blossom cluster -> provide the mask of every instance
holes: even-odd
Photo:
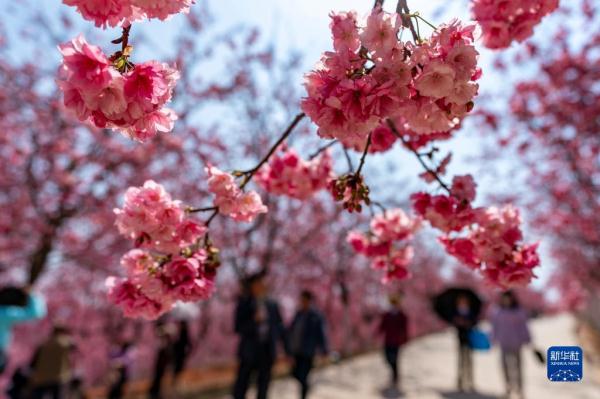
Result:
[[[537,244],[527,245],[522,243],[523,236],[520,225],[521,220],[517,209],[510,205],[499,208],[494,207],[484,208],[474,208],[470,205],[476,196],[475,185],[471,175],[455,177],[449,195],[432,195],[425,193],[416,193],[411,197],[416,214],[444,233],[440,240],[447,252],[469,267],[480,272],[488,282],[505,288],[526,285],[534,276],[533,270],[540,262],[537,252]]]
[[[367,234],[357,231],[352,231],[347,235],[347,240],[356,252],[372,259],[371,266],[377,270],[383,270],[385,273],[383,281],[400,280],[410,277],[408,266],[414,255],[414,250],[407,242],[419,228],[421,223],[420,218],[408,216],[402,209],[392,209],[373,217],[370,223],[370,230]]]
[[[253,191],[244,192],[236,183],[233,175],[224,172],[213,166],[209,166],[205,169],[209,177],[208,182],[209,191],[215,195],[215,199],[214,203],[220,213],[229,217],[236,221],[245,222],[250,222],[257,216],[262,213],[266,213],[268,209],[262,202],[261,198],[257,192]]]
[[[387,118],[393,118],[399,128],[411,130],[419,134],[449,131],[473,108],[473,99],[479,90],[476,81],[482,73],[477,66],[478,53],[473,46],[475,25],[464,25],[457,21],[439,27],[428,40],[417,43],[402,43],[397,39],[402,23],[399,14],[387,13],[376,7],[367,19],[365,26],[359,26],[355,12],[332,14],[331,28],[333,37],[334,51],[325,52],[317,68],[306,75],[305,84],[307,95],[302,101],[302,109],[317,124],[319,136],[326,138],[336,138],[351,148],[364,148],[369,132],[376,128]]]
[[[559,6],[559,0],[473,0],[472,5],[472,9],[473,19],[477,21],[481,27],[483,41],[485,46],[492,49],[499,49],[509,47],[514,40],[521,42],[533,35],[534,27],[539,24],[543,17],[554,11]]]
[[[358,173],[348,173],[330,181],[329,184],[329,190],[334,200],[342,203],[344,209],[351,213],[357,211],[359,214],[362,210],[362,204],[370,205],[370,200],[369,196],[370,190],[366,184],[362,175]]]
[[[268,163],[261,167],[255,176],[256,183],[265,190],[274,194],[283,195],[303,200],[309,198],[316,192],[325,188],[331,179],[333,174],[333,165],[330,151],[327,150],[310,160],[303,160],[294,149],[283,146],[270,159]]]
[[[205,299],[211,296],[214,290],[215,267],[209,262],[209,257],[204,249],[200,249],[188,256],[175,255],[163,264],[159,263],[150,252],[134,248],[122,257],[121,264],[126,270],[127,278],[109,277],[106,282],[109,300],[122,308],[124,315],[131,318],[140,317],[152,320],[171,310],[177,301],[194,302]]]
[[[200,239],[207,231],[206,227],[191,219],[179,200],[172,199],[163,186],[152,181],[146,181],[142,187],[132,187],[127,190],[123,208],[114,210],[116,217],[116,224],[121,234],[130,239],[134,240],[137,248],[126,253],[121,260],[121,265],[125,272],[126,278],[108,277],[107,282],[109,300],[121,307],[126,316],[154,319],[171,309],[177,301],[196,301],[208,298],[214,290],[214,278],[219,264],[216,249],[209,245],[199,246]]]
[[[108,26],[113,27],[120,25],[128,25],[134,21],[146,18],[164,20],[177,13],[188,13],[191,6],[195,0],[85,0],[63,0],[64,4],[75,7],[84,19],[94,22],[95,26],[104,28]]]
[[[151,61],[120,70],[102,51],[99,47],[89,44],[82,35],[59,47],[64,58],[59,70],[58,83],[64,94],[64,105],[82,121],[87,121],[99,128],[112,128],[137,141],[145,141],[159,132],[170,132],[177,117],[173,111],[164,105],[171,100],[173,89],[179,77],[178,71],[163,63]],[[128,62],[121,57],[120,62]]]

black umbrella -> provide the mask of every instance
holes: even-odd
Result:
[[[28,296],[26,292],[21,288],[11,286],[0,288],[0,306],[26,306]]]
[[[468,297],[474,316],[478,316],[481,311],[482,305],[482,301],[474,291],[468,288],[464,288],[454,287],[455,288],[450,288],[433,298],[433,307],[436,314],[441,318],[451,324],[457,314],[457,298],[463,296]]]

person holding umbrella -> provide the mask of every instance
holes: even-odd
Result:
[[[463,392],[475,392],[473,374],[473,361],[472,348],[470,340],[471,335],[478,321],[482,305],[481,299],[472,290],[465,288],[451,288],[436,297],[434,301],[434,309],[440,317],[451,324],[457,330],[458,348],[458,391]]]

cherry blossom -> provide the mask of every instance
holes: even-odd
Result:
[[[451,195],[432,195],[425,193],[417,193],[412,196],[414,210],[434,227],[445,233],[439,239],[449,254],[457,258],[462,264],[481,273],[489,283],[505,288],[526,285],[535,277],[533,269],[541,264],[537,252],[537,244],[527,245],[522,243],[521,219],[518,210],[512,206],[480,208],[472,208],[470,202],[475,196],[475,187],[470,175],[454,177]]]
[[[394,280],[402,280],[411,276],[408,267],[414,256],[414,249],[406,243],[412,239],[413,235],[420,227],[420,219],[408,216],[402,209],[387,210],[371,219],[369,232],[365,234],[354,230],[348,233],[347,241],[357,253],[361,254],[371,259],[371,268],[378,270],[382,270],[385,272],[382,282],[387,283]]]
[[[283,146],[279,150],[256,174],[255,180],[258,185],[267,191],[275,194],[288,196],[299,199],[306,199],[314,195],[314,193],[327,187],[329,182],[332,178],[333,170],[332,159],[330,151],[326,150],[311,160],[305,160],[300,157],[294,149]]]
[[[324,138],[336,138],[350,148],[363,148],[370,132],[377,128],[379,138],[384,131],[377,127],[385,118],[393,118],[398,126],[419,134],[450,131],[473,108],[473,99],[478,91],[478,84],[474,82],[481,75],[477,66],[477,52],[473,46],[474,34],[474,24],[465,26],[456,21],[440,26],[428,41],[417,44],[409,42],[403,43],[398,40],[398,33],[402,26],[401,19],[397,14],[389,14],[376,7],[367,19],[365,27],[357,26],[355,15],[351,13],[332,14],[332,31],[335,52],[324,52],[320,65],[306,75],[305,84],[307,95],[302,102],[302,108],[318,127],[318,134]],[[394,140],[384,140],[382,149],[387,149]],[[359,36],[361,45],[355,45]]]
[[[481,27],[483,40],[486,47],[493,49],[500,49],[508,47],[514,41],[521,42],[533,35],[534,27],[539,24],[544,17],[558,8],[559,0],[528,0],[524,1],[518,0],[472,0],[472,8],[473,19],[477,21]]]
[[[152,61],[136,65],[132,69],[120,71],[106,56],[99,47],[88,44],[83,36],[81,35],[59,47],[63,57],[63,62],[59,70],[58,83],[64,94],[64,106],[73,112],[82,121],[86,121],[99,128],[109,128],[119,131],[126,136],[138,141],[145,141],[161,132],[170,132],[177,117],[174,112],[165,106],[171,99],[173,89],[179,77],[178,71],[163,63]]]
[[[268,208],[263,204],[260,195],[254,191],[245,192],[240,189],[235,182],[233,176],[224,172],[213,166],[208,166],[205,169],[209,177],[208,181],[209,189],[216,197],[214,203],[220,213],[228,216],[236,221],[245,222],[249,222],[255,219],[259,214],[268,212]]]
[[[95,26],[104,28],[130,24],[132,22],[146,18],[150,19],[154,18],[164,20],[177,13],[188,13],[190,8],[194,0],[63,0],[64,4],[75,7],[84,19],[94,22]]]

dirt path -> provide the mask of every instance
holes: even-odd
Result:
[[[391,398],[428,399],[502,399],[503,384],[500,372],[499,353],[495,349],[486,353],[477,353],[475,357],[475,379],[479,394],[462,395],[455,392],[455,342],[453,333],[448,331],[416,340],[406,347],[402,359],[402,372],[405,391],[403,395],[384,388],[389,378],[380,354],[372,354],[361,356],[338,365],[330,366],[313,373],[312,380],[314,385],[310,399],[370,399]],[[585,364],[584,367],[584,381],[580,383],[552,383],[547,380],[545,368],[537,363],[530,351],[525,351],[524,358],[526,393],[526,399],[600,399],[600,386],[595,385],[585,378]],[[568,314],[532,322],[532,330],[537,347],[545,351],[549,345],[575,345],[573,333],[573,320]],[[294,399],[298,397],[296,384],[290,378],[274,381],[270,394],[270,399]],[[255,398],[253,394],[248,398]]]

